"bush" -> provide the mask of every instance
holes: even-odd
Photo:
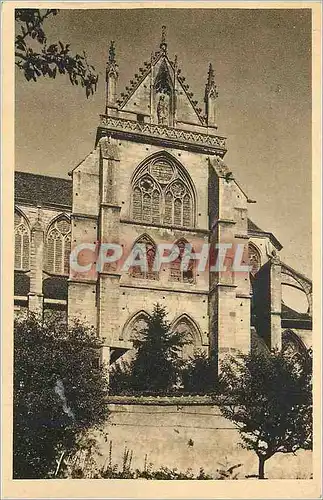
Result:
[[[125,447],[121,466],[113,462],[112,457],[112,441],[109,442],[109,454],[106,461],[102,467],[98,468],[92,458],[88,455],[87,460],[82,459],[82,467],[79,460],[75,462],[75,467],[70,469],[70,477],[77,479],[85,478],[98,479],[135,479],[158,480],[229,480],[234,480],[238,478],[238,474],[235,470],[242,466],[239,463],[230,467],[227,463],[219,464],[221,468],[217,468],[214,474],[207,474],[202,467],[196,476],[190,468],[185,471],[180,471],[176,468],[171,468],[163,466],[157,469],[153,469],[153,464],[147,462],[147,455],[145,456],[144,469],[132,469],[133,451]]]
[[[190,394],[203,394],[214,393],[216,390],[216,369],[212,361],[204,351],[197,350],[192,357],[190,357],[183,367],[182,371],[183,391]]]
[[[132,366],[132,362],[117,362],[112,365],[110,370],[109,383],[109,394],[114,395],[129,395],[133,394],[133,383]]]

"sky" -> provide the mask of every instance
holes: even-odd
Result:
[[[110,40],[115,40],[116,56],[119,67],[119,93],[125,87],[144,61],[149,61],[151,52],[159,49],[162,24],[167,26],[168,52],[172,60],[176,54],[183,73],[202,109],[208,66],[210,61],[214,67],[218,89],[218,133],[227,137],[228,150],[225,159],[243,190],[258,203],[249,206],[249,216],[262,229],[273,232],[283,246],[280,257],[288,264],[311,278],[311,11],[306,9],[146,9],[63,10],[44,24],[49,43],[60,41],[70,44],[73,52],[86,51],[89,62],[94,65],[99,75],[99,85],[95,95],[86,100],[84,90],[69,83],[68,77],[58,76],[54,81],[45,78],[29,83],[16,68],[15,119],[15,170],[68,178],[68,172],[93,149],[100,114],[105,112],[105,67]]]

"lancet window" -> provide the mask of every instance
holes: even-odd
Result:
[[[158,280],[158,272],[154,270],[154,263],[156,255],[156,246],[153,240],[146,235],[142,235],[135,243],[133,249],[135,259],[134,260],[134,264],[138,259],[138,265],[132,266],[131,271],[131,276],[135,278],[143,279]]]
[[[49,228],[46,238],[46,268],[48,272],[56,274],[65,275],[69,273],[69,261],[71,249],[71,227],[70,222],[66,216],[53,222]]]
[[[28,224],[24,216],[17,211],[15,211],[14,218],[15,249],[15,260],[14,264],[16,270],[29,270],[30,254],[30,232]]]

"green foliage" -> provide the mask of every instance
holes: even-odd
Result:
[[[171,468],[163,466],[157,469],[153,469],[153,464],[147,460],[147,454],[145,457],[143,469],[132,469],[133,451],[125,447],[121,466],[113,462],[112,457],[112,440],[109,443],[109,454],[103,466],[100,468],[92,465],[92,470],[88,470],[88,464],[84,465],[85,461],[83,460],[83,467],[79,467],[75,468],[70,471],[70,477],[75,478],[87,478],[96,479],[100,478],[107,479],[135,479],[158,480],[210,480],[214,479],[223,480],[231,480],[239,478],[236,469],[241,468],[241,464],[230,466],[226,463],[220,464],[220,468],[216,469],[215,474],[211,475],[206,473],[203,468],[200,468],[199,473],[195,475],[190,468],[184,472],[180,471],[176,468]]]
[[[140,392],[166,392],[172,389],[176,383],[178,378],[181,364],[180,353],[181,347],[187,343],[180,333],[172,331],[170,324],[166,319],[166,310],[158,304],[156,304],[152,314],[147,321],[147,326],[144,330],[140,332],[140,338],[134,341],[134,345],[137,350],[136,356],[132,364],[133,386],[135,391]]]
[[[110,369],[109,384],[109,395],[131,395],[133,392],[133,381],[132,370],[133,362],[128,363],[124,362],[114,363]]]
[[[128,362],[115,363],[112,367],[110,374],[110,395],[152,394],[156,395],[167,394],[208,394],[216,392],[216,368],[215,364],[204,351],[197,350],[188,360],[184,360],[179,356],[181,349],[188,341],[180,333],[172,331],[170,325],[167,321],[165,308],[156,303],[152,316],[148,319],[146,328],[140,332],[138,338],[134,342],[137,351],[134,359]]]
[[[204,351],[196,350],[184,365],[182,371],[182,379],[185,393],[194,394],[203,394],[214,393],[216,390],[216,366]]]
[[[24,74],[27,81],[36,81],[41,76],[55,79],[57,74],[67,74],[72,85],[80,85],[85,88],[87,98],[96,91],[98,78],[94,67],[88,64],[85,52],[82,55],[78,54],[72,55],[70,49],[70,45],[60,42],[47,45],[47,38],[43,26],[44,21],[53,16],[58,14],[58,9],[15,9],[15,16],[17,31],[15,42],[15,49],[16,65]],[[41,51],[35,51],[33,47],[35,44],[33,40],[38,42]]]
[[[35,316],[30,315],[26,320],[15,321],[14,330],[14,478],[42,478],[51,477],[64,467],[64,461],[68,454],[83,446],[87,429],[98,427],[105,421],[108,415],[106,400],[107,390],[107,381],[105,367],[99,365],[99,358],[101,343],[92,331],[77,322],[69,329],[61,323],[41,320]]]
[[[277,453],[295,453],[299,448],[312,449],[312,364],[310,354],[300,362],[295,363],[282,352],[274,351],[270,353],[252,353],[234,358],[227,359],[222,365],[222,383],[223,393],[228,396],[219,403],[224,416],[233,421],[239,430],[243,447],[255,451],[259,460],[258,478],[264,479],[264,462]]]

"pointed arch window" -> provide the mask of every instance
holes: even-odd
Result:
[[[192,225],[192,220],[191,198],[188,189],[182,180],[177,180],[173,182],[167,190],[165,197],[165,212],[166,218],[165,222],[179,226],[183,226],[188,227]]]
[[[140,252],[143,247],[145,252],[146,258],[146,266],[133,266],[131,269],[131,276],[134,278],[154,280],[158,280],[158,272],[153,269],[156,253],[156,246],[153,240],[146,235],[143,235],[136,241],[133,248],[138,247],[140,256],[144,256],[144,253]]]
[[[20,270],[28,270],[30,266],[30,232],[28,224],[24,216],[17,211],[15,211],[14,218],[15,247],[15,259],[14,263],[15,269]]]
[[[128,340],[126,341],[140,340],[142,334],[146,331],[148,324],[149,314],[144,311],[140,311],[134,315],[131,319],[127,321],[124,327],[121,335],[120,340]]]
[[[258,249],[253,243],[249,243],[248,245],[248,249],[249,265],[251,267],[251,271],[250,271],[253,276],[258,272],[261,266],[261,258],[260,253]]]
[[[186,343],[181,349],[179,353],[182,358],[187,359],[188,357],[193,355],[194,351],[202,345],[200,332],[197,326],[191,318],[185,314],[184,314],[175,321],[172,326],[173,331],[180,333],[181,337]]]
[[[182,267],[182,261],[186,251],[188,250],[193,253],[193,250],[186,240],[182,239],[175,243],[179,249],[179,256],[175,260],[170,263],[170,269],[169,280],[175,282],[190,283],[194,283],[194,261],[190,260],[188,263],[187,269],[183,270]]]
[[[134,180],[132,191],[132,218],[137,221],[143,222],[178,226],[181,227],[194,227],[195,218],[194,213],[193,191],[188,177],[183,168],[166,156],[160,155],[149,160],[141,166]]]
[[[285,330],[282,334],[282,350],[285,355],[291,360],[297,369],[301,370],[304,362],[308,360],[308,353],[306,348],[303,342],[296,333],[291,330]]]
[[[65,275],[69,273],[69,261],[71,249],[71,224],[67,217],[63,217],[53,222],[48,231],[46,239],[46,268],[48,272],[55,274]]]
[[[145,175],[139,179],[134,187],[132,199],[133,213],[133,217],[135,220],[148,222],[159,223],[161,219],[161,195],[159,187],[155,181],[148,175]]]

